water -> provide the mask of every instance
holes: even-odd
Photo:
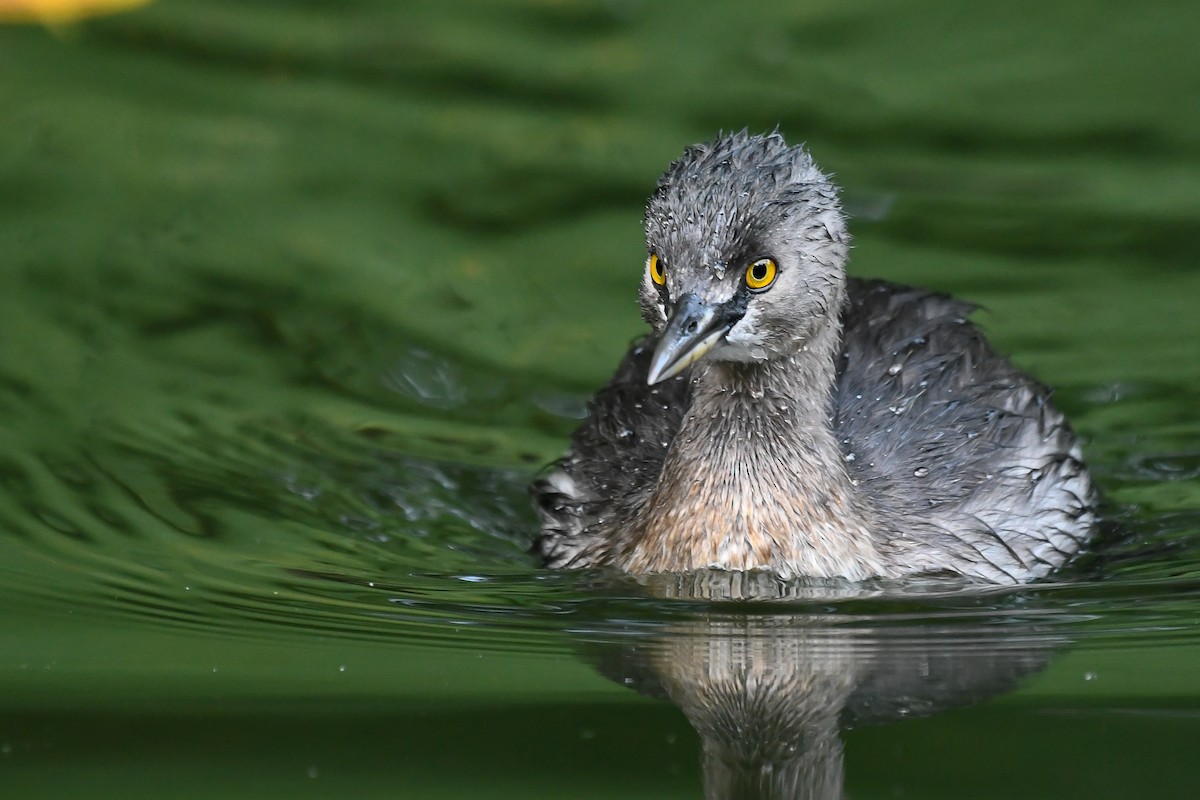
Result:
[[[166,3],[68,28],[0,28],[0,413],[0,789],[5,797],[402,797],[755,795],[977,797],[1191,797],[1198,778],[1191,746],[1200,732],[1200,316],[1197,64],[1192,7],[1008,3],[978,9],[929,1],[697,11],[682,4],[625,2],[356,4],[336,13],[305,3]],[[536,570],[524,553],[534,524],[523,490],[534,470],[560,452],[590,390],[603,381],[635,332],[640,205],[661,168],[686,144],[724,129],[780,125],[839,177],[856,220],[853,272],[936,287],[974,299],[996,344],[1058,389],[1105,493],[1104,545],[1055,581],[1018,590],[873,587],[840,596],[796,590],[776,601],[714,602],[693,587]]]

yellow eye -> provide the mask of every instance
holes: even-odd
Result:
[[[666,280],[665,271],[665,266],[657,254],[652,253],[648,260],[648,270],[653,282],[657,285],[661,286],[665,285]]]
[[[772,284],[777,274],[777,266],[771,258],[763,258],[752,263],[748,266],[745,276],[745,281],[748,288],[754,291],[764,290]]]

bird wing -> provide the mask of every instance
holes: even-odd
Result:
[[[1092,491],[1075,437],[1061,414],[1049,403],[1050,391],[991,349],[982,331],[967,319],[976,306],[950,297],[900,285],[851,278],[843,318],[843,343],[834,397],[834,426],[851,474],[877,506],[880,518],[889,521],[898,560],[916,564],[923,553],[948,552],[960,572],[999,581],[1012,580],[1019,574],[1048,572],[1078,548],[1079,515],[1090,513]]]
[[[690,371],[650,387],[647,383],[649,365],[657,340],[653,334],[636,341],[611,379],[590,401],[588,417],[573,436],[569,451],[530,486],[545,531],[533,547],[550,567],[589,566],[609,550],[592,541],[598,528],[610,528],[602,523],[631,518],[656,483],[669,445],[678,432],[691,398]]]

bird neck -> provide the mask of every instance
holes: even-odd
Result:
[[[629,564],[643,571],[679,571],[708,565],[738,570],[766,567],[797,575],[859,579],[885,572],[872,536],[872,514],[849,475],[831,424],[832,391],[841,331],[831,326],[788,357],[747,364],[712,362],[697,370],[691,406],[666,456],[659,479],[643,511]]]
[[[835,360],[840,342],[840,327],[830,326],[788,356],[753,362],[711,362],[698,372],[694,388],[693,409],[710,405],[723,405],[738,412],[729,419],[730,424],[747,424],[756,429],[764,417],[773,417],[800,430],[825,430],[832,442],[832,390],[836,375]]]
[[[841,326],[832,324],[817,332],[789,355],[756,362],[710,362],[698,371],[695,381],[692,407],[685,428],[707,419],[708,433],[735,437],[748,455],[765,448],[774,456],[811,459],[819,456],[818,463],[841,463],[841,454],[832,430],[832,393],[836,375],[835,360],[840,349]]]

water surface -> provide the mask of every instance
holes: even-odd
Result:
[[[648,797],[746,794],[956,797],[1191,797],[1198,778],[1191,745],[1200,733],[1200,270],[1196,15],[1187,2],[1133,6],[1010,2],[979,9],[922,0],[696,10],[683,3],[596,2],[354,3],[336,12],[308,3],[165,3],[71,28],[0,28],[0,420],[0,787],[6,797],[452,797],[475,796]],[[659,172],[686,144],[728,129],[779,127],[838,176],[854,218],[853,272],[928,286],[974,299],[997,346],[1057,389],[1105,493],[1103,544],[1057,580],[1018,590],[906,586],[735,603],[610,576],[542,572],[524,553],[535,527],[524,489],[535,469],[559,454],[585,403],[640,329],[634,292],[641,267],[640,206]]]

